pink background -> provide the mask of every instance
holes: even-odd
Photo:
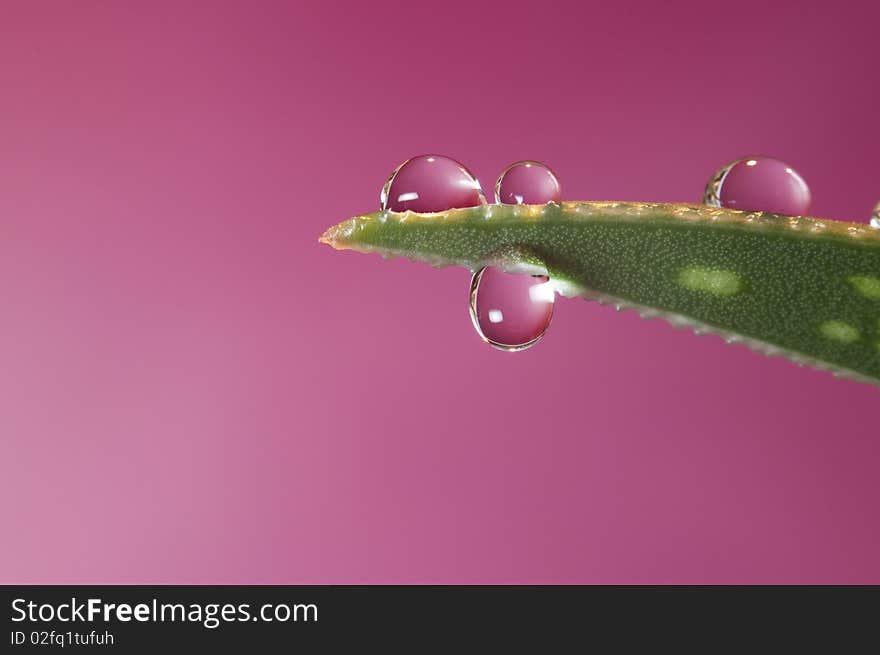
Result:
[[[880,390],[808,370],[581,300],[561,301],[545,341],[521,355],[492,351],[474,335],[466,308],[469,273],[331,251],[315,237],[336,220],[375,208],[386,173],[410,155],[437,151],[463,160],[489,188],[503,166],[522,157],[544,160],[557,169],[566,199],[698,200],[707,177],[727,160],[755,152],[787,159],[808,179],[817,215],[865,221],[880,195],[877,2],[507,3],[204,3],[19,2],[0,7],[0,462],[0,582],[116,583],[564,582],[625,583],[880,582]]]

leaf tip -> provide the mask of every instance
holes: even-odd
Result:
[[[329,228],[319,236],[318,241],[323,244],[326,244],[337,250],[350,249],[349,238],[355,228],[354,219],[350,219]]]

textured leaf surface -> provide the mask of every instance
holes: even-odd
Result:
[[[492,264],[511,270],[546,269],[566,295],[579,295],[639,310],[644,316],[662,316],[674,324],[719,334],[732,342],[739,341],[768,354],[782,354],[796,361],[880,385],[880,231],[861,224],[679,204],[604,202],[567,202],[536,206],[491,205],[428,214],[380,212],[351,218],[328,230],[320,239],[338,248],[406,257],[436,265],[462,265],[473,269]]]

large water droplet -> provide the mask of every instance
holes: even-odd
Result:
[[[519,351],[534,345],[544,334],[552,319],[555,297],[553,286],[546,276],[506,273],[495,267],[485,267],[473,275],[470,291],[470,313],[475,328],[482,339],[494,347],[507,351]]]
[[[510,165],[499,176],[495,185],[495,199],[496,203],[513,204],[542,204],[561,201],[561,191],[559,181],[551,169],[544,164],[536,161],[521,161]]]
[[[395,169],[386,182],[380,196],[380,209],[398,212],[410,211],[417,212],[437,212],[455,208],[478,206],[486,202],[479,183],[469,170],[456,160],[440,155],[423,155],[409,159]]]
[[[786,215],[806,215],[810,202],[810,191],[804,179],[789,165],[779,160],[766,157],[752,157],[735,161],[722,168],[710,179],[705,188],[703,201],[706,205],[751,211],[760,211]]]
[[[874,209],[874,211],[870,220],[870,226],[874,228],[880,229],[880,202],[878,202]]]

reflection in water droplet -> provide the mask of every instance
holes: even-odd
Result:
[[[383,187],[380,197],[380,209],[398,212],[410,211],[419,212],[437,212],[455,208],[478,206],[486,202],[479,183],[465,166],[453,159],[439,155],[423,155],[407,160],[393,171]]]
[[[495,185],[495,199],[496,203],[513,204],[542,204],[561,201],[561,193],[559,181],[550,168],[542,163],[534,161],[521,161],[510,165],[499,176]]]
[[[787,164],[779,160],[765,157],[755,157],[737,160],[720,169],[709,181],[705,187],[703,201],[706,205],[750,211],[759,211],[787,215],[806,215],[810,202],[810,194],[808,186],[801,176]]]
[[[878,202],[874,210],[872,217],[870,221],[870,226],[874,228],[880,229],[880,202]]]
[[[473,275],[470,291],[470,314],[475,328],[482,339],[494,347],[511,352],[523,350],[533,345],[543,336],[552,319],[555,297],[553,286],[547,276],[506,273],[495,267],[484,267]]]

